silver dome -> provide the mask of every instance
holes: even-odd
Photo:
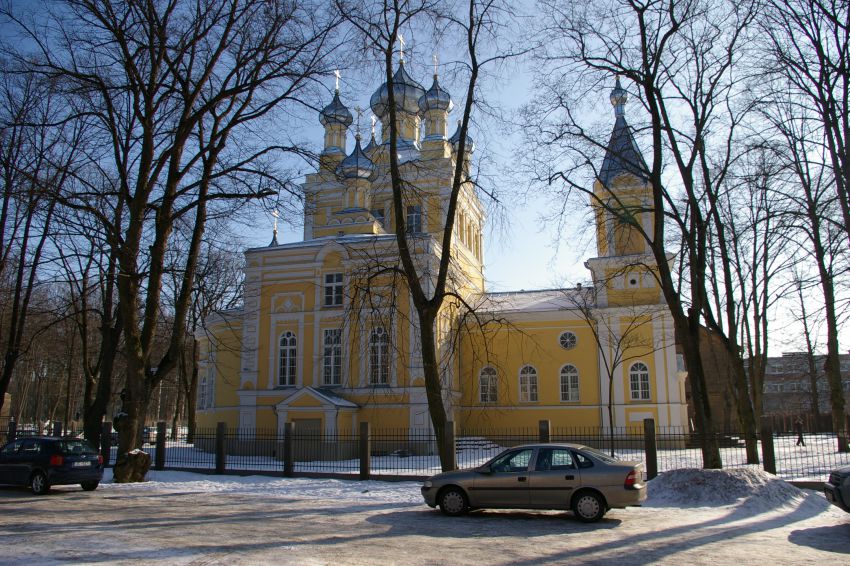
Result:
[[[359,133],[356,137],[356,141],[354,149],[351,154],[344,158],[338,168],[338,173],[347,179],[355,178],[368,179],[373,175],[376,169],[374,164],[366,155],[362,149],[360,143]]]
[[[320,121],[323,126],[333,123],[341,124],[347,128],[353,121],[353,116],[346,106],[341,101],[339,95],[339,90],[336,90],[334,97],[330,104],[321,110],[320,115]]]
[[[419,108],[423,112],[430,110],[442,110],[450,113],[454,106],[449,93],[440,86],[438,82],[438,77],[435,73],[432,85],[418,101]]]
[[[426,92],[421,85],[411,78],[405,69],[402,61],[392,79],[393,87],[393,94],[397,111],[401,111],[411,114],[419,114],[419,100]],[[388,115],[389,93],[386,82],[375,91],[370,100],[371,109],[377,116],[383,118]]]
[[[457,128],[448,141],[452,144],[456,151],[459,149],[460,137],[461,123],[462,122],[458,121]],[[465,144],[465,151],[470,155],[474,150],[474,142],[472,138],[467,134]]]

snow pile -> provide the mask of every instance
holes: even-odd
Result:
[[[680,469],[663,473],[648,483],[648,498],[645,505],[655,507],[711,507],[733,505],[744,505],[754,511],[766,511],[788,505],[814,505],[820,508],[829,507],[823,497],[813,493],[808,493],[774,476],[762,471],[750,469],[711,470],[695,469]]]

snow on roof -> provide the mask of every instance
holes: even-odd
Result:
[[[564,288],[560,289],[552,289],[488,293],[484,295],[479,303],[478,308],[485,311],[494,312],[521,311],[527,312],[532,311],[548,311],[573,309],[584,304],[584,299],[575,288]]]

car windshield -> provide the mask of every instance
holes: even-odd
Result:
[[[614,463],[618,463],[620,460],[592,447],[584,446],[581,450],[586,453],[592,456],[596,459],[601,461],[601,462],[610,464]]]
[[[96,455],[97,451],[86,440],[80,439],[68,439],[60,442],[60,449],[62,453],[68,455],[75,454]]]

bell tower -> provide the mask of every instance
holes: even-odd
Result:
[[[615,86],[610,95],[615,117],[614,126],[601,167],[593,186],[593,204],[595,216],[598,257],[588,260],[585,265],[592,271],[594,283],[599,290],[600,306],[609,306],[658,303],[662,299],[654,272],[655,259],[647,243],[646,235],[652,234],[654,223],[652,189],[648,177],[648,169],[634,138],[632,130],[626,120],[625,107],[629,96],[617,77]]]

